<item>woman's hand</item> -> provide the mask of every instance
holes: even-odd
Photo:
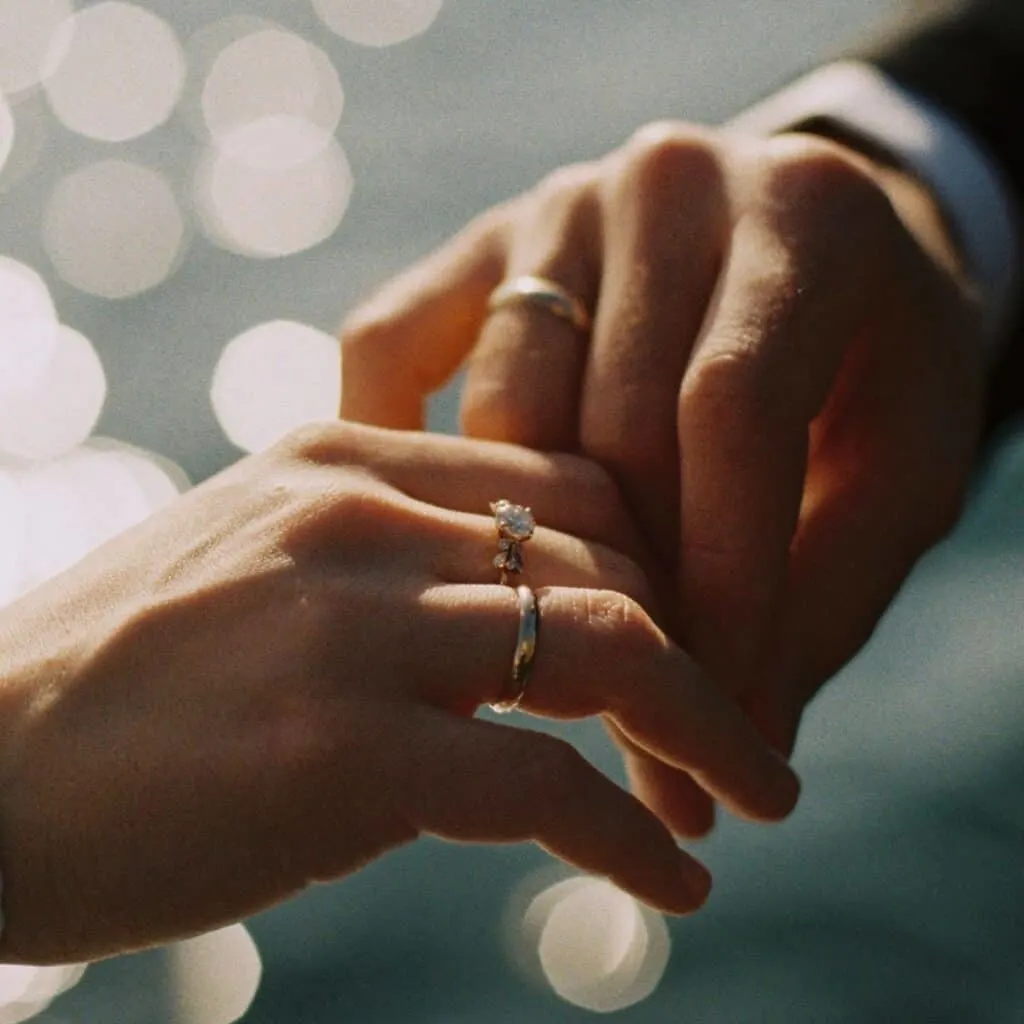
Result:
[[[191,934],[259,910],[318,880],[339,878],[422,833],[481,843],[534,840],[580,869],[606,875],[639,897],[672,913],[694,910],[708,894],[706,871],[677,847],[661,821],[556,738],[470,717],[480,704],[496,700],[507,683],[518,625],[516,591],[496,584],[496,538],[488,503],[503,496],[532,505],[541,526],[526,548],[525,582],[537,589],[543,630],[524,708],[561,719],[603,713],[650,758],[691,774],[737,812],[760,820],[783,817],[796,801],[796,780],[733,706],[656,627],[641,607],[650,596],[640,570],[607,545],[629,540],[629,527],[606,474],[578,458],[540,455],[504,445],[329,424],[305,429],[266,454],[243,460],[0,615],[0,851],[7,921],[0,956],[29,963],[93,958]]]
[[[365,422],[410,428],[420,425],[424,399],[470,355],[462,409],[464,428],[472,435],[590,456],[611,471],[663,572],[662,597],[671,635],[717,680],[737,695],[772,744],[790,750],[805,702],[862,645],[918,557],[956,520],[977,440],[982,399],[982,351],[973,301],[938,209],[922,185],[835,142],[797,134],[765,139],[679,124],[647,126],[619,150],[594,163],[561,169],[527,194],[482,216],[452,242],[384,290],[350,319],[344,335],[343,416]],[[687,780],[624,743],[636,791],[682,834],[706,832],[713,821],[710,803]],[[520,302],[488,315],[488,296],[498,284],[521,274],[551,278],[580,297],[595,315],[590,338],[539,307]]]

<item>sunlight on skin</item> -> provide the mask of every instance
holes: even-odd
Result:
[[[107,144],[137,139],[168,124],[176,110],[207,148],[185,194],[210,239],[230,251],[256,259],[289,256],[317,245],[339,228],[354,185],[349,161],[336,138],[346,96],[333,61],[323,49],[262,19],[237,18],[200,29],[185,52],[173,27],[138,4],[109,0],[74,5],[70,0],[0,0],[0,191],[24,180],[62,129]],[[107,383],[102,362],[87,337],[60,322],[48,285],[33,268],[0,255],[0,606],[10,603],[168,503],[192,485],[180,467],[158,455],[116,440],[90,437],[105,405]],[[42,211],[42,246],[63,283],[100,300],[123,300],[164,284],[183,262],[192,228],[173,173],[116,158],[90,163],[79,154],[57,180]],[[245,450],[258,450],[305,421],[336,416],[340,398],[338,339],[304,324],[278,321],[249,330],[224,348],[210,395],[225,432]],[[238,925],[168,948],[177,1024],[229,1024],[245,1015],[258,989],[263,965],[247,929]],[[418,36],[434,22],[443,0],[375,0],[371,3],[315,0],[317,11],[335,32],[360,45],[385,46]],[[0,966],[0,1024],[29,1020],[82,978],[84,965],[59,968]]]

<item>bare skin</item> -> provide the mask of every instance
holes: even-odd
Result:
[[[0,846],[7,925],[0,950],[4,960],[40,963],[87,960],[181,937],[249,915],[319,880],[339,878],[423,834],[476,842],[536,841],[571,865],[609,877],[632,894],[671,913],[688,913],[705,901],[710,878],[653,812],[591,767],[569,744],[549,736],[471,717],[479,705],[497,699],[509,673],[518,620],[514,590],[495,584],[495,534],[487,503],[503,495],[533,506],[541,526],[528,546],[526,582],[537,590],[544,630],[525,710],[558,719],[603,714],[648,757],[694,778],[737,813],[763,821],[785,817],[797,798],[797,781],[735,706],[661,631],[642,607],[653,600],[642,571],[609,544],[628,542],[630,527],[606,473],[576,457],[543,455],[499,444],[328,423],[301,431],[262,456],[250,456],[0,614]]]
[[[838,142],[796,133],[767,139],[679,123],[650,125],[600,161],[559,170],[519,198],[488,212],[353,314],[344,330],[343,416],[367,423],[410,429],[422,426],[424,398],[469,360],[461,417],[467,434],[592,457],[613,475],[651,556],[652,575],[672,635],[745,709],[776,748],[791,751],[804,707],[818,689],[861,647],[916,561],[958,518],[982,420],[984,372],[977,306],[938,206],[918,181]],[[713,825],[713,804],[693,781],[635,746],[612,723],[638,795],[681,835],[702,834]],[[488,316],[487,297],[500,282],[524,273],[551,278],[582,298],[595,317],[590,337],[536,307],[520,303]]]

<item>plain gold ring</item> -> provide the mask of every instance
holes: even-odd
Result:
[[[532,304],[544,309],[569,323],[580,332],[589,332],[591,325],[591,317],[585,305],[579,298],[557,283],[549,279],[532,275],[522,275],[505,282],[492,292],[488,304],[488,311],[492,313],[511,305],[522,303]]]

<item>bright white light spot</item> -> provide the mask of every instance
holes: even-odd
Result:
[[[235,925],[170,947],[171,966],[177,1009],[176,1019],[184,1024],[232,1024],[245,1014],[254,1000],[261,980],[262,964],[258,949],[244,925]]]
[[[186,73],[184,54],[173,29],[164,21],[138,5],[108,0],[82,10],[74,19],[74,35],[69,50],[45,86],[54,113],[69,129],[92,138],[113,142],[136,138],[166,122],[181,95]]]
[[[196,179],[196,200],[204,230],[213,243],[234,252],[256,258],[268,258],[292,255],[310,248],[325,240],[337,229],[347,208],[353,185],[351,170],[341,147],[332,138],[325,149],[309,162],[277,171],[258,168],[234,161],[224,152],[209,153],[199,169]]]
[[[31,983],[26,994],[28,1000],[49,1002],[57,996],[71,989],[81,981],[88,968],[88,964],[70,964],[60,966],[41,968]]]
[[[4,964],[0,969],[0,1024],[19,1024],[30,1019],[45,1010],[56,997],[78,983],[85,971],[85,965],[76,965],[53,967],[23,967]],[[8,1001],[7,996],[17,989],[21,990],[17,998]]]
[[[287,115],[273,115],[244,124],[221,136],[218,142],[220,150],[231,161],[240,165],[272,172],[282,172],[312,161],[331,144],[332,135],[314,123]]]
[[[32,466],[21,473],[20,482],[26,506],[26,531],[24,585],[28,588],[39,584],[71,566],[95,548],[142,521],[176,495],[178,489],[171,480],[160,481],[139,462],[149,454],[102,439],[95,439],[58,459]],[[150,457],[153,467],[160,464]]]
[[[166,457],[111,438],[93,436],[84,446],[86,450],[105,454],[112,464],[127,473],[143,496],[147,515],[160,509],[191,488],[191,482],[183,469]]]
[[[58,574],[85,556],[97,543],[86,517],[82,500],[63,472],[65,460],[57,460],[33,468],[24,474],[21,481],[26,510],[26,540],[23,588],[29,590]]]
[[[52,357],[55,349],[59,325],[53,302],[48,289],[40,275],[27,266],[7,257],[0,257],[0,399],[7,395],[25,393],[33,388]]]
[[[3,964],[0,968],[0,1003],[16,1002],[26,993],[39,968],[30,966]]]
[[[443,5],[443,0],[312,0],[314,8],[329,28],[346,39],[363,45],[380,47],[402,42],[423,33],[433,24]]]
[[[24,498],[16,474],[0,466],[0,607],[4,607],[21,595],[24,570],[25,533],[26,529]]]
[[[84,441],[98,421],[106,395],[106,379],[101,363],[91,343],[81,334],[66,326],[60,326],[52,355],[36,379],[33,387],[4,397],[0,404],[0,453],[19,459],[42,460],[57,457]]]
[[[184,221],[171,187],[159,172],[133,163],[111,160],[88,165],[64,178],[53,192],[44,215],[43,242],[55,269],[66,282],[87,293],[111,299],[127,298],[159,285],[175,271],[185,237]]]
[[[541,969],[552,988],[566,1001],[596,1012],[612,1012],[634,1005],[653,993],[667,966],[669,949],[668,931],[660,917],[605,880],[573,878],[559,883],[541,892],[531,903],[524,916],[524,935],[535,944]]]
[[[215,414],[225,433],[238,447],[250,452],[263,450],[293,429],[311,421],[337,418],[340,401],[340,347],[336,338],[305,325],[284,320],[260,325],[237,337],[226,346],[217,365],[211,390],[211,399]]]
[[[216,58],[205,82],[201,103],[206,128],[214,140],[234,161],[270,169],[280,169],[309,161],[328,145],[340,120],[344,102],[343,89],[328,55],[293,33],[267,27],[231,42]]]
[[[71,37],[73,8],[69,0],[0,0],[0,90],[13,94],[37,84],[55,67],[66,52]]]
[[[4,95],[0,91],[0,172],[2,172],[14,147],[15,139],[15,121],[9,105]]]

